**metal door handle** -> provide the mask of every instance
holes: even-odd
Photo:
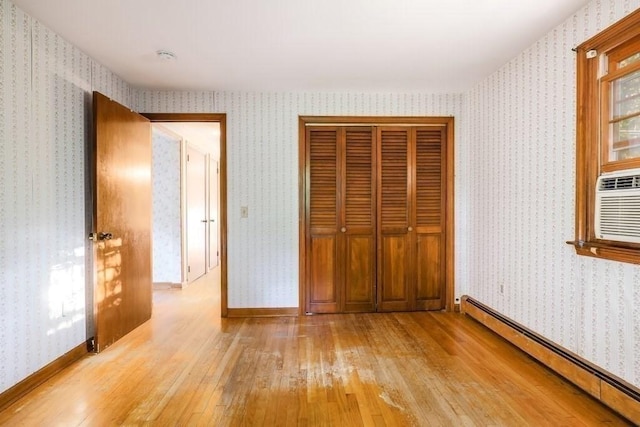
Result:
[[[100,232],[98,235],[98,240],[110,240],[113,238],[113,234],[109,232]]]
[[[342,233],[345,233],[347,231],[346,227],[342,227],[341,230]]]
[[[205,219],[206,220],[201,220],[202,223],[206,223],[209,222]]]
[[[209,222],[215,222],[215,219],[210,219]]]
[[[409,233],[410,232],[414,230],[413,229],[410,225],[408,228]]]

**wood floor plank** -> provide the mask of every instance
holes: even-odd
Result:
[[[622,426],[631,424],[474,321],[459,313],[376,313],[277,318],[221,319],[217,310],[219,284],[214,273],[183,290],[159,289],[154,292],[154,318],[99,354],[85,357],[0,413],[0,425],[40,426],[45,425],[84,426],[124,425],[246,426],[428,426],[432,425],[485,426],[593,425]]]

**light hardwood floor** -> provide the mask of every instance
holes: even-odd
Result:
[[[214,289],[219,286],[214,273],[184,290],[166,289],[154,291],[154,318],[100,354],[87,356],[0,413],[0,424],[44,426],[177,425],[235,426],[320,425],[348,426],[369,425],[525,426],[624,425],[628,423],[465,315],[449,313],[413,313],[311,316],[302,318],[221,319]]]

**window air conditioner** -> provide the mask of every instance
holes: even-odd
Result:
[[[640,169],[602,174],[598,179],[596,187],[596,199],[595,228],[596,238],[601,239],[623,242],[640,243]]]

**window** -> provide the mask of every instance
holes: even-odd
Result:
[[[605,55],[606,62],[602,62],[606,68],[601,79],[601,119],[602,171],[621,170],[639,166],[640,160],[640,37],[635,37],[622,45],[613,49],[610,53]]]
[[[577,50],[577,153],[576,176],[576,237],[574,243],[578,254],[640,264],[640,244],[599,238],[596,234],[596,182],[602,174],[619,174],[626,171],[636,174],[640,168],[640,9],[620,21],[579,46]],[[633,211],[640,209],[634,204]]]

